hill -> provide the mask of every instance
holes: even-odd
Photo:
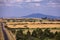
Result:
[[[26,16],[22,16],[22,18],[44,18],[48,17],[46,18],[57,19],[55,18],[59,19],[58,18],[60,19],[60,17],[48,15],[46,15],[38,13],[34,13]]]

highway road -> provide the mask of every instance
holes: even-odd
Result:
[[[3,34],[4,38],[3,36],[4,40],[15,40],[15,37],[14,39],[13,34],[9,33],[9,31],[5,28],[3,23],[1,23],[1,26]]]
[[[4,29],[2,27],[3,35],[4,33],[4,38],[5,40],[9,40],[7,35]]]
[[[1,23],[0,24],[0,40],[4,40],[4,38],[2,30]]]
[[[9,40],[7,35],[4,29],[3,24],[4,23],[1,23],[3,35],[4,35],[4,40]]]

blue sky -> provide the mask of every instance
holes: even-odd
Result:
[[[34,13],[38,13],[48,15],[56,16],[60,16],[60,0],[0,0],[0,17],[19,17],[27,15]]]

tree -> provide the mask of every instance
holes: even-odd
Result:
[[[53,36],[55,36],[53,32],[50,32],[49,38],[51,39],[55,37]]]
[[[27,35],[25,36],[30,37],[31,35],[31,34],[29,30],[27,31]]]
[[[24,31],[21,30],[17,31],[16,38],[16,40],[23,40],[24,38],[23,32]]]
[[[28,29],[25,39],[28,40],[32,40],[31,33]]]
[[[10,29],[13,34],[15,34],[16,30],[14,29]]]
[[[37,37],[37,34],[35,30],[33,30],[32,35],[33,37]]]
[[[54,33],[49,31],[51,30],[48,28],[46,29],[45,29],[43,34],[45,38],[52,39],[54,38]]]
[[[43,33],[42,29],[38,28],[36,29],[37,37],[40,38],[43,34]]]
[[[7,24],[6,26],[5,24],[5,28],[8,28]]]
[[[50,33],[50,29],[48,28],[44,30],[44,35],[45,37],[49,37]]]
[[[56,31],[55,34],[55,36],[59,33]]]
[[[60,40],[60,32],[56,35],[55,39],[56,37],[56,40]]]

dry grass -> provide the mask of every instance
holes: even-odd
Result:
[[[60,24],[47,24],[35,23],[36,24],[32,23],[26,24],[21,24],[21,25],[17,23],[16,22],[16,26],[15,24],[11,25],[9,24],[11,23],[7,24],[9,28],[60,28]],[[25,27],[26,26],[28,27]]]

